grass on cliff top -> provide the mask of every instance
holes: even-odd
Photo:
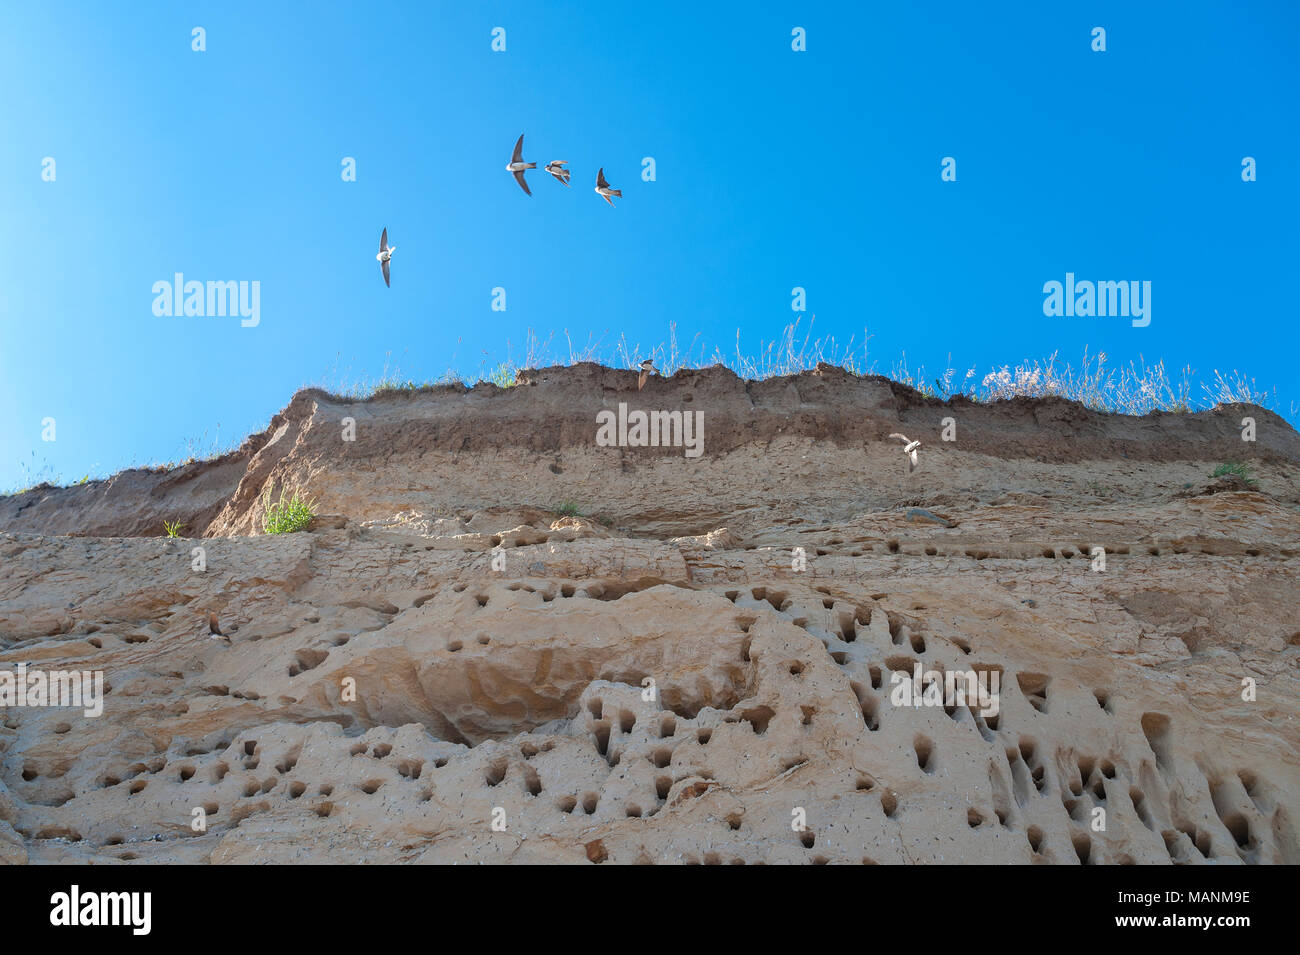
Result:
[[[412,394],[441,385],[491,383],[505,390],[515,385],[519,370],[591,362],[633,370],[647,357],[668,377],[680,370],[724,365],[743,379],[756,380],[803,373],[824,362],[858,376],[883,375],[942,401],[958,396],[983,404],[1019,397],[1059,397],[1077,401],[1094,411],[1137,416],[1155,411],[1188,412],[1242,402],[1276,410],[1277,394],[1257,387],[1255,380],[1235,371],[1224,374],[1215,369],[1212,379],[1198,378],[1190,366],[1172,373],[1163,362],[1110,365],[1105,353],[1090,354],[1086,348],[1078,367],[1058,360],[1058,354],[991,368],[981,376],[974,366],[962,370],[950,361],[938,375],[909,366],[905,354],[885,372],[868,353],[869,334],[859,344],[854,336],[841,345],[833,336],[812,337],[812,321],[801,335],[799,320],[785,327],[779,339],[759,342],[756,352],[745,351],[737,329],[734,352],[708,351],[697,335],[686,349],[679,346],[675,322],[669,324],[667,342],[648,348],[629,344],[623,335],[611,349],[598,339],[577,348],[566,331],[562,351],[551,334],[544,342],[529,330],[522,359],[514,360],[507,342],[507,360],[492,365],[485,358],[475,378],[449,369],[437,380],[420,380],[401,374],[388,357],[380,377],[351,380],[336,369],[313,386],[343,398],[359,400],[390,394]],[[243,439],[222,442],[219,425],[216,434],[183,443],[180,459],[146,466],[156,470],[168,470],[179,465],[217,458],[238,448]],[[19,462],[24,474],[12,494],[59,482],[52,466],[36,467],[33,451],[31,464]],[[1300,409],[1293,401],[1289,415],[1294,421]]]
[[[1104,351],[1093,355],[1086,348],[1078,366],[1060,361],[1056,352],[1044,359],[1026,359],[1015,365],[995,366],[982,375],[973,366],[963,370],[949,363],[938,375],[909,366],[905,354],[885,372],[868,355],[869,334],[859,346],[855,335],[842,345],[832,336],[812,337],[812,322],[801,337],[798,320],[787,326],[778,340],[760,342],[756,353],[745,352],[738,329],[734,352],[707,351],[697,337],[684,349],[679,346],[675,323],[669,323],[668,342],[647,349],[629,344],[624,336],[608,351],[599,340],[577,348],[565,332],[565,350],[556,350],[554,333],[543,342],[529,331],[522,360],[508,359],[491,367],[485,361],[472,383],[490,382],[504,389],[514,385],[519,370],[591,362],[632,370],[648,357],[666,377],[683,368],[727,367],[743,379],[757,380],[803,373],[825,362],[858,376],[883,375],[911,387],[926,396],[945,400],[958,396],[985,403],[1020,397],[1058,397],[1074,400],[1095,411],[1138,416],[1155,411],[1188,412],[1234,403],[1249,403],[1273,409],[1278,398],[1241,373],[1214,371],[1212,379],[1200,379],[1189,366],[1172,373],[1163,362],[1110,365]],[[419,391],[447,384],[472,382],[449,368],[440,379],[419,381],[403,376],[387,362],[379,378],[348,381],[336,374],[316,386],[343,398],[364,399],[389,393]]]

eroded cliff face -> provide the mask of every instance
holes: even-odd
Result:
[[[1240,406],[1200,414],[1113,418],[1061,401],[940,404],[882,379],[856,379],[834,368],[755,384],[715,368],[637,384],[633,373],[581,366],[528,372],[516,388],[445,388],[354,402],[305,391],[235,454],[167,472],[132,472],[79,488],[39,490],[0,501],[0,671],[102,671],[106,684],[102,716],[62,707],[8,706],[0,717],[0,861],[757,863],[966,862],[1035,863],[1300,862],[1300,585],[1300,435],[1264,409]],[[596,414],[633,410],[703,412],[703,455],[690,459],[681,447],[598,446]],[[306,533],[261,535],[261,497],[282,487],[308,492],[321,515]],[[901,705],[918,668],[995,688],[995,699]],[[1208,477],[1219,462],[1248,459],[1257,483]],[[924,442],[912,474],[893,431]],[[162,520],[185,520],[194,539],[162,539]],[[1244,445],[1239,423],[1254,416],[1259,440]]]

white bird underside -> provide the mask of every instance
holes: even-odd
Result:
[[[909,463],[909,473],[915,470],[918,465],[918,450],[922,443],[918,440],[913,440],[902,434],[898,433],[891,433],[888,437],[900,440],[904,443],[903,453],[907,456]]]
[[[395,246],[389,247],[387,243],[387,231],[385,226],[381,236],[380,249],[375,258],[380,262],[382,271],[386,286],[391,287],[390,278],[390,267],[389,263],[393,253],[395,250]]]
[[[515,145],[510,163],[506,166],[506,170],[512,174],[522,189],[527,195],[531,196],[531,191],[525,180],[524,171],[528,169],[536,168],[536,164],[525,162],[522,157],[522,146],[524,137],[522,133]]]

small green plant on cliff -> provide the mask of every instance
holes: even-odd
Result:
[[[503,362],[490,372],[489,380],[498,387],[504,389],[512,387],[516,384],[516,368],[508,362]]]
[[[426,386],[409,379],[402,381],[393,379],[380,382],[374,389],[371,396],[396,393],[413,393]]]
[[[187,526],[184,522],[176,521],[170,521],[164,520],[164,529],[168,538],[179,538],[181,530]]]
[[[303,497],[297,489],[287,499],[285,489],[281,488],[279,499],[272,500],[272,492],[269,487],[262,500],[262,526],[265,534],[277,534],[290,533],[302,530],[308,526],[314,515],[315,502]]]
[[[568,517],[577,517],[582,516],[578,504],[572,501],[563,501],[556,507],[554,512],[559,516]]]
[[[1232,477],[1237,477],[1246,485],[1252,487],[1257,483],[1246,464],[1239,462],[1230,461],[1218,465],[1211,474],[1211,478]]]

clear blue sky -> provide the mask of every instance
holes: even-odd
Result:
[[[1124,363],[1141,355],[1200,373],[1238,368],[1279,393],[1280,412],[1300,398],[1297,381],[1300,17],[1294,2],[1066,3],[438,3],[48,2],[0,6],[0,488],[17,486],[33,469],[66,480],[183,456],[187,441],[228,443],[263,425],[303,383],[379,376],[387,361],[419,380],[520,355],[526,331],[653,345],[666,339],[668,325],[730,351],[738,328],[751,349],[792,321],[791,288],[802,285],[821,333],[863,337],[883,372],[905,351],[910,365],[979,367],[1051,354],[1076,362],[1086,345]],[[1082,278],[1151,280],[1153,322],[1043,316],[1043,284],[1070,271]],[[260,281],[260,325],[244,329],[237,318],[155,317],[152,286],[179,271],[188,279]],[[529,200],[503,168],[521,131],[529,161],[570,160],[570,191],[535,170]],[[391,290],[384,287],[374,255],[384,225],[396,247]],[[625,196],[612,210],[591,191],[599,165]],[[1241,181],[1242,157],[1257,158],[1258,182]],[[942,157],[957,159],[957,182],[940,181]],[[1107,52],[1090,50],[1092,27],[1107,29]],[[807,52],[791,51],[793,27],[807,29]],[[341,181],[341,160],[356,158],[357,182]],[[656,159],[657,181],[641,181],[644,156]],[[191,51],[194,26],[206,29],[206,52]],[[56,418],[56,442],[41,441],[44,417]],[[508,293],[505,313],[490,310],[496,286]],[[506,28],[506,52],[491,51],[492,31]],[[43,158],[55,158],[56,181],[42,181]]]

